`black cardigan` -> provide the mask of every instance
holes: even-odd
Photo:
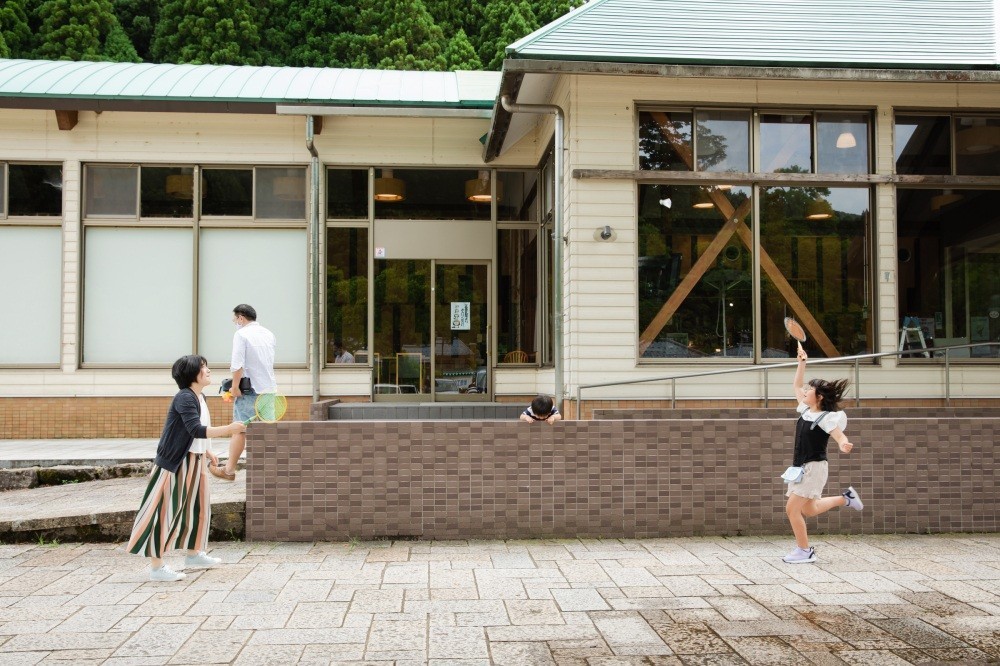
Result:
[[[201,408],[199,398],[193,390],[189,388],[178,392],[172,400],[157,448],[154,464],[172,473],[176,473],[180,466],[181,462],[188,452],[195,438],[206,438],[207,427],[201,424]]]

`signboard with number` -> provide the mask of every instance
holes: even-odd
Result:
[[[470,302],[451,302],[451,330],[470,330],[471,326],[470,309]]]

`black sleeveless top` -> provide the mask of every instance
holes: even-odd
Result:
[[[809,462],[827,460],[827,449],[829,434],[819,426],[820,421],[830,413],[825,411],[814,421],[807,421],[801,415],[796,423],[795,441],[793,461],[793,466],[801,466]]]

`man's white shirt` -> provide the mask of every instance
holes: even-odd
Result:
[[[254,321],[238,329],[234,335],[231,368],[233,372],[243,368],[243,376],[249,377],[253,388],[258,394],[275,392],[277,387],[273,369],[275,360],[276,338],[272,332]]]

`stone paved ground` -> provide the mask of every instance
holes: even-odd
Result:
[[[0,545],[0,664],[68,663],[141,664],[498,664],[818,664],[997,663],[1000,659],[1000,535],[821,537],[813,541],[822,560],[814,565],[784,565],[779,558],[791,546],[789,537],[475,542],[270,543],[217,542],[212,549],[225,563],[176,583],[148,583],[143,561],[109,544]]]

